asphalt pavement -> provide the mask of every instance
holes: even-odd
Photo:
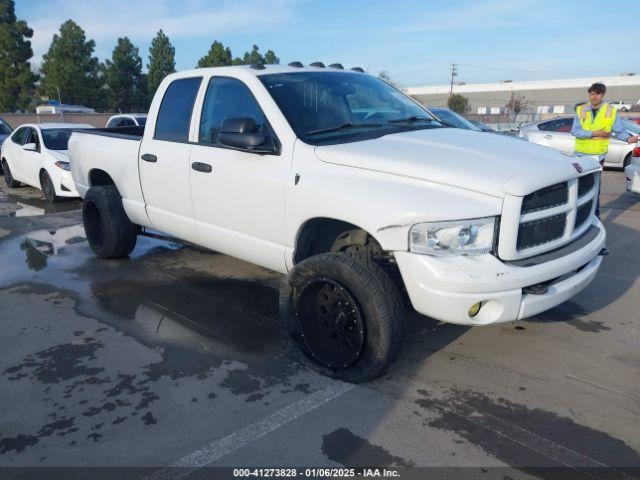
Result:
[[[72,200],[48,208],[35,188],[8,189],[0,179],[0,473],[3,467],[146,467],[138,474],[152,478],[195,477],[207,467],[391,467],[417,478],[427,478],[419,467],[466,467],[459,470],[436,470],[476,478],[557,478],[554,467],[568,467],[577,478],[640,478],[640,197],[624,192],[623,173],[610,170],[603,175],[602,218],[607,228],[610,253],[593,283],[569,302],[526,321],[472,328],[441,323],[412,313],[401,357],[388,374],[369,384],[354,386],[322,377],[295,362],[283,342],[277,320],[278,274],[223,255],[174,242],[141,237],[130,259],[107,261],[93,257],[81,227],[80,201]]]

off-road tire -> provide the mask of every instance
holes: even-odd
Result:
[[[41,189],[45,198],[46,202],[52,204],[60,201],[60,197],[56,195],[55,188],[54,184],[49,175],[46,171],[43,171],[40,176]]]
[[[285,341],[289,355],[325,375],[352,383],[359,383],[371,380],[383,374],[396,358],[401,347],[404,329],[405,311],[400,293],[387,274],[377,265],[358,258],[340,253],[323,253],[308,258],[297,264],[281,283],[279,302],[279,313]],[[364,326],[364,339],[362,349],[354,362],[347,366],[330,366],[320,361],[315,353],[310,349],[308,340],[304,338],[301,315],[305,310],[301,304],[301,299],[312,286],[324,281],[331,282],[342,287],[356,301]]]
[[[7,161],[3,159],[2,161],[3,173],[4,178],[8,188],[16,188],[20,186],[21,184],[13,178]]]
[[[85,196],[83,206],[83,222],[86,234],[90,247],[97,256],[106,259],[114,259],[128,256],[134,250],[139,232],[139,227],[131,222],[124,211],[120,194],[114,185],[90,187]]]

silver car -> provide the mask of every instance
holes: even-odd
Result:
[[[560,117],[535,123],[522,124],[517,135],[524,138],[531,142],[546,146],[568,153],[574,153],[575,138],[571,133],[571,129],[573,122],[573,117]],[[605,159],[604,166],[623,168],[627,166],[630,162],[634,144],[627,143],[612,137],[609,144],[608,154]],[[640,134],[640,125],[625,119],[621,119],[624,128],[635,135]]]

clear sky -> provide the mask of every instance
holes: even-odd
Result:
[[[434,85],[448,83],[451,63],[460,63],[458,81],[487,82],[506,79],[525,80],[615,75],[631,71],[640,75],[640,37],[637,23],[640,7],[639,0],[418,0],[322,1],[300,0],[16,0],[16,14],[34,29],[33,45],[36,65],[50,45],[52,37],[66,19],[75,20],[96,43],[96,55],[102,60],[110,56],[117,38],[127,35],[138,48],[146,66],[150,40],[161,27],[176,47],[177,70],[193,68],[199,58],[207,52],[213,40],[220,40],[239,57],[255,43],[264,52],[272,48],[284,64],[297,59],[307,64],[318,59],[327,63],[340,62],[347,66],[362,66],[375,74],[385,69],[402,86]]]

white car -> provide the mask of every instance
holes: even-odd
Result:
[[[68,141],[74,129],[94,128],[89,124],[47,123],[43,124],[26,124],[16,129],[2,145],[0,160],[2,164],[4,177],[8,187],[14,188],[23,183],[42,190],[47,201],[53,203],[61,197],[79,197],[71,173],[68,151]]]
[[[145,126],[147,118],[147,114],[141,113],[132,113],[130,114],[120,114],[112,116],[109,118],[105,126],[107,128],[129,127],[136,126]]]
[[[640,194],[640,142],[637,142],[633,151],[633,154],[629,165],[625,169],[625,173],[626,187],[627,191],[637,194]]]
[[[549,147],[559,150],[567,154],[573,154],[575,147],[575,138],[571,132],[573,121],[573,117],[558,117],[546,121],[524,124],[519,129],[518,136],[526,139],[530,142]],[[605,167],[625,168],[629,163],[632,155],[633,145],[613,137],[610,139],[608,152],[604,162]],[[637,124],[627,119],[621,119],[624,128],[634,135],[640,134],[640,125]]]
[[[566,301],[590,284],[600,268],[606,231],[594,213],[601,169],[594,157],[576,158],[527,142],[476,131],[446,127],[419,104],[390,85],[365,73],[297,64],[290,66],[241,66],[198,69],[169,75],[162,81],[151,104],[149,120],[143,132],[85,131],[74,133],[69,144],[73,177],[83,201],[83,220],[88,244],[102,258],[126,257],[135,247],[138,236],[152,229],[285,274],[280,293],[281,322],[315,367],[325,373],[356,383],[378,376],[394,361],[402,345],[405,297],[419,313],[446,322],[469,325],[499,324],[533,316]]]
[[[632,105],[628,103],[624,103],[623,101],[615,101],[613,102],[608,102],[612,107],[617,109],[623,112],[627,112],[631,110]]]

